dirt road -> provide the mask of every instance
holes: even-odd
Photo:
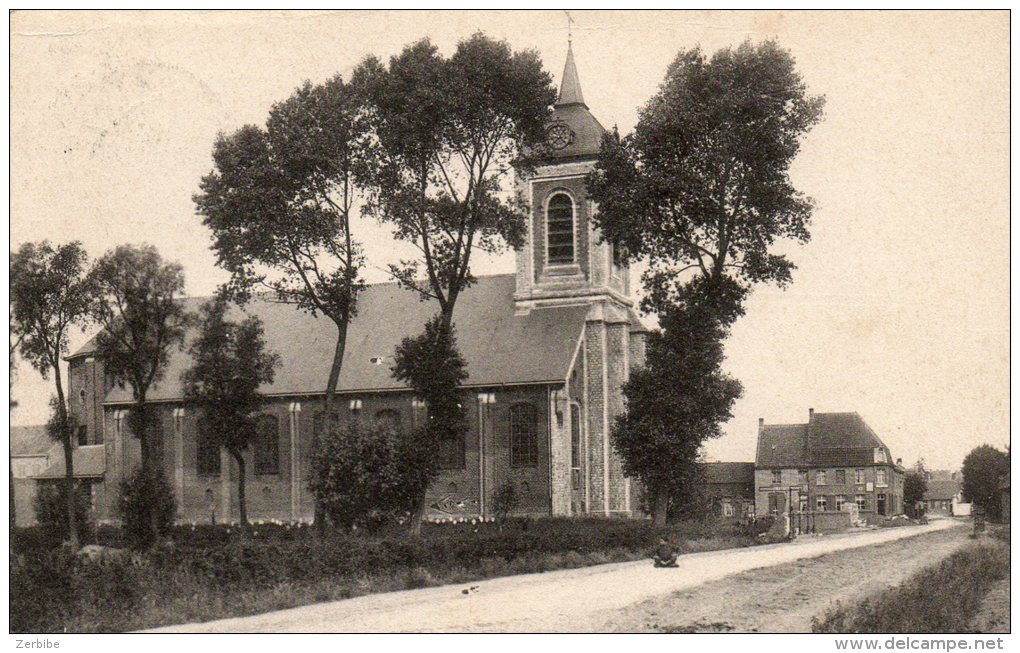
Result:
[[[953,521],[942,521],[923,526],[895,528],[853,534],[808,538],[792,543],[683,555],[677,569],[655,569],[646,561],[642,561],[493,579],[465,585],[455,585],[374,595],[246,617],[168,627],[155,632],[452,632],[471,631],[494,632],[565,632],[602,631],[645,623],[637,611],[645,601],[661,598],[745,571],[784,564],[845,550],[873,546],[917,536],[918,543],[910,549],[923,549],[935,534],[958,525]],[[896,564],[882,565],[881,576],[888,579],[888,569]],[[865,573],[868,577],[880,575],[874,566]],[[632,615],[632,620],[616,618],[628,614]],[[653,626],[639,625],[634,629],[647,629]],[[722,597],[726,591],[716,587]]]

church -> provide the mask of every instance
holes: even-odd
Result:
[[[442,443],[440,474],[428,493],[428,519],[441,520],[492,516],[493,495],[506,484],[514,485],[521,515],[640,516],[640,490],[626,475],[608,437],[614,417],[624,409],[622,387],[632,367],[643,362],[646,331],[635,310],[628,270],[589,221],[596,208],[585,192],[584,178],[594,165],[605,130],[584,102],[572,51],[568,49],[560,90],[547,131],[550,152],[534,172],[515,180],[531,207],[526,242],[516,255],[516,273],[481,277],[460,298],[453,318],[469,375],[463,387],[463,403],[470,427],[463,440]],[[310,521],[314,500],[307,486],[313,434],[321,424],[322,399],[335,340],[335,325],[287,305],[257,300],[243,310],[262,319],[268,346],[282,358],[274,383],[261,389],[270,400],[258,419],[254,442],[247,452],[247,507],[250,520]],[[337,398],[340,420],[383,423],[410,429],[425,419],[425,405],[391,375],[394,349],[402,338],[418,333],[437,307],[394,283],[370,285],[360,294],[358,315],[350,325]],[[184,350],[174,351],[164,377],[148,394],[158,411],[165,473],[174,490],[180,523],[221,523],[237,521],[236,466],[229,456],[204,438],[201,415],[184,400],[180,374],[191,365]],[[90,480],[97,522],[115,522],[119,483],[140,463],[140,444],[127,428],[130,391],[110,383],[90,342],[69,357],[69,403],[79,426],[74,462],[76,475]],[[188,310],[198,310],[202,299],[186,299]],[[47,472],[52,477],[62,472],[63,461]]]

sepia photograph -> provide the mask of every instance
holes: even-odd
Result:
[[[158,649],[181,646],[180,633],[649,633],[659,648],[766,642],[776,650],[1007,649],[1010,640],[1010,10],[530,10],[9,10],[9,641],[13,647],[113,650],[139,641],[79,634],[151,633]]]

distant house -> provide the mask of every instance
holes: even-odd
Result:
[[[873,523],[903,512],[903,486],[905,471],[882,440],[857,413],[816,413],[810,408],[807,423],[767,425],[759,418],[758,439],[755,468],[755,510],[757,516],[791,514],[791,528],[803,530],[838,530],[857,520]]]
[[[952,515],[954,503],[960,501],[961,484],[959,480],[954,479],[946,480],[937,480],[933,479],[927,481],[927,489],[923,497],[923,501],[926,514]]]
[[[714,513],[724,518],[736,520],[754,516],[754,462],[714,462],[712,463],[703,463],[703,489],[705,496],[711,503]]]
[[[13,479],[16,526],[31,526],[37,522],[34,505],[37,492],[37,484],[33,477],[45,470],[53,458],[60,455],[60,445],[52,440],[47,433],[45,425],[11,426],[10,431],[10,439],[11,471]]]

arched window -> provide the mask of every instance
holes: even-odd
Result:
[[[527,403],[518,403],[510,407],[510,461],[512,467],[531,467],[536,466],[538,461],[537,442],[537,411],[534,405]]]
[[[199,476],[214,476],[220,474],[220,448],[218,443],[210,432],[205,418],[200,418],[197,422],[197,453],[196,468]]]
[[[549,200],[547,207],[547,257],[549,265],[563,265],[575,263],[574,240],[574,213],[573,202],[570,196],[562,192],[553,195]]]
[[[384,409],[376,412],[374,419],[376,427],[380,429],[390,429],[396,431],[400,431],[401,427],[401,415],[397,410],[389,409]]]
[[[278,419],[271,415],[262,415],[257,420],[254,447],[254,471],[256,475],[279,474],[279,426]]]

